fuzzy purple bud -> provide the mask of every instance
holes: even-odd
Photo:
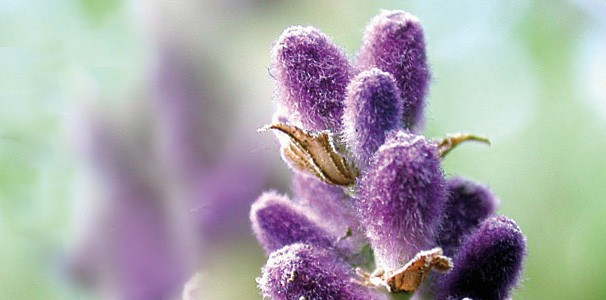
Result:
[[[448,194],[441,226],[436,236],[436,243],[444,249],[444,254],[448,256],[453,256],[467,234],[477,228],[482,221],[494,214],[498,205],[498,200],[486,186],[480,184],[461,177],[452,177],[447,182],[447,188]]]
[[[396,80],[404,103],[404,126],[417,132],[423,124],[424,99],[427,93],[430,75],[426,60],[424,36],[420,22],[414,15],[401,11],[385,11],[373,19],[367,27],[362,48],[359,53],[357,62],[362,71],[375,67],[392,74]]]
[[[358,212],[360,218],[365,220],[364,225],[374,250],[377,266],[389,270],[401,267],[419,252],[432,246],[434,234],[437,229],[444,205],[446,195],[444,178],[440,166],[440,161],[436,149],[436,145],[422,137],[402,131],[396,131],[389,134],[384,145],[381,146],[371,161],[369,166],[360,179],[359,186]]]
[[[388,132],[401,127],[402,121],[403,105],[398,88],[392,75],[375,68],[361,73],[354,78],[348,87],[348,93],[345,101],[344,124],[344,134],[346,142],[357,163],[359,168],[364,169],[372,156],[383,143]]]
[[[308,300],[315,299],[381,299],[381,295],[355,282],[353,269],[335,256],[332,252],[305,244],[292,244],[284,247],[270,255],[266,265],[263,269],[261,277],[257,281],[263,297],[269,299],[277,300],[304,299]]]
[[[302,210],[298,208],[285,196],[278,195],[274,192],[264,192],[252,206],[250,215],[253,231],[259,242],[263,247],[267,255],[283,246],[299,242],[303,242],[324,247],[331,247],[333,240],[328,233],[317,224],[310,220]]]
[[[343,102],[351,72],[351,68],[347,58],[343,51],[338,47],[324,34],[312,27],[293,26],[286,29],[276,43],[272,51],[272,61],[271,72],[276,80],[276,97],[279,105],[285,106],[289,114],[289,118],[295,124],[300,122],[304,129],[318,131],[327,129],[338,133],[341,129],[341,122],[343,111]]]
[[[473,299],[505,299],[509,297],[510,291],[516,284],[522,269],[522,264],[525,253],[525,238],[515,222],[505,217],[494,217],[484,220],[478,229],[471,234],[461,247],[457,256],[454,261],[454,269],[442,279],[438,293],[438,299],[461,299],[467,297]]]

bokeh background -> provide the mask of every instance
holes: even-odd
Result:
[[[448,132],[466,131],[491,137],[492,146],[465,144],[446,157],[445,173],[462,175],[488,184],[501,199],[500,212],[516,220],[528,238],[528,255],[520,287],[513,299],[606,299],[606,12],[605,0],[533,1],[406,1],[150,0],[66,0],[46,1],[3,0],[0,6],[0,299],[180,299],[185,282],[201,287],[200,299],[260,299],[254,281],[265,259],[249,230],[248,206],[265,189],[289,192],[290,172],[281,161],[273,135],[255,132],[271,120],[273,83],[268,72],[270,45],[289,24],[315,25],[334,39],[352,58],[359,46],[366,23],[382,9],[404,9],[419,17],[424,26],[433,78],[427,112],[427,136],[439,137]]]

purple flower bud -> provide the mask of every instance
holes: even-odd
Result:
[[[384,145],[379,148],[366,171],[359,180],[359,198],[357,202],[359,217],[365,220],[363,224],[373,247],[378,267],[390,270],[401,267],[417,253],[430,247],[442,213],[446,196],[444,179],[435,145],[423,137],[400,131],[396,131],[389,134]]]
[[[479,228],[471,234],[461,247],[457,256],[454,261],[454,269],[443,277],[440,286],[438,299],[448,299],[452,298],[459,299],[466,297],[473,299],[504,299],[508,298],[512,287],[516,284],[522,269],[522,264],[525,253],[525,239],[515,222],[505,217],[492,217],[483,221]]]
[[[257,281],[263,297],[268,299],[279,300],[304,299],[308,300],[315,299],[382,299],[380,294],[355,282],[352,268],[336,257],[332,252],[305,244],[293,244],[284,247],[270,255],[266,265],[263,269],[261,277]]]
[[[330,228],[334,228],[339,235],[344,234],[348,227],[354,226],[355,222],[355,217],[353,213],[353,200],[346,195],[342,187],[334,185],[330,185],[323,182],[314,177],[294,172],[292,180],[292,189],[300,204],[307,207],[311,210]]]
[[[324,247],[331,247],[333,240],[325,230],[308,218],[302,210],[298,208],[285,196],[278,195],[274,192],[264,192],[252,206],[250,217],[254,233],[257,239],[264,249],[267,255],[283,246],[299,242],[303,242]]]
[[[343,111],[343,102],[347,85],[350,79],[351,67],[345,54],[324,34],[312,27],[293,26],[286,29],[273,47],[271,72],[276,80],[276,97],[279,105],[285,106],[289,114],[289,118],[295,124],[300,122],[304,129],[318,131],[327,129],[338,133],[341,129],[341,122]]]
[[[445,206],[445,210],[441,226],[436,236],[436,243],[444,249],[444,254],[448,256],[453,256],[463,240],[465,236],[479,226],[480,222],[494,214],[498,204],[498,199],[492,194],[488,188],[478,183],[459,177],[452,177],[447,182],[447,190],[449,193]]]
[[[345,101],[344,124],[344,131],[345,139],[360,169],[364,169],[372,156],[383,143],[388,132],[401,127],[402,121],[403,102],[400,97],[400,93],[392,75],[375,68],[368,71],[362,72],[348,85],[348,94]]]
[[[367,27],[363,44],[358,56],[358,65],[363,71],[375,67],[392,74],[396,80],[404,103],[404,127],[418,131],[422,127],[423,119],[424,99],[427,93],[430,74],[426,61],[424,37],[421,25],[418,19],[411,14],[401,11],[385,11],[373,19]]]

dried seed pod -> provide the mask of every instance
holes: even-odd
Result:
[[[346,186],[353,184],[356,178],[356,173],[341,154],[337,152],[332,136],[326,131],[316,133],[307,131],[292,125],[282,124],[271,124],[259,130],[275,129],[288,135],[291,141],[282,149],[284,157],[287,161],[294,169],[311,174],[323,181],[332,184]]]
[[[441,248],[435,248],[430,250],[419,252],[414,258],[401,268],[388,273],[385,277],[385,281],[391,292],[415,292],[421,284],[425,281],[428,276],[430,271],[434,269],[440,272],[447,272],[451,270],[453,266],[451,259],[442,255],[443,253]]]

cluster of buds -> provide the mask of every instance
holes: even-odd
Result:
[[[292,184],[293,198],[272,191],[266,192],[252,205],[251,220],[254,233],[269,258],[257,281],[262,297],[270,299],[381,299],[411,295],[418,299],[506,299],[518,281],[525,252],[525,238],[513,220],[494,214],[499,201],[485,186],[460,177],[445,178],[440,164],[444,156],[459,143],[469,140],[488,142],[485,138],[466,134],[449,135],[443,139],[429,139],[420,134],[424,120],[423,114],[430,75],[426,61],[424,36],[418,19],[403,11],[385,11],[373,19],[367,27],[362,46],[353,64],[329,38],[315,28],[295,26],[286,29],[273,47],[270,73],[275,80],[277,109],[272,123],[260,130],[274,130],[280,142],[282,157],[294,171]]]

